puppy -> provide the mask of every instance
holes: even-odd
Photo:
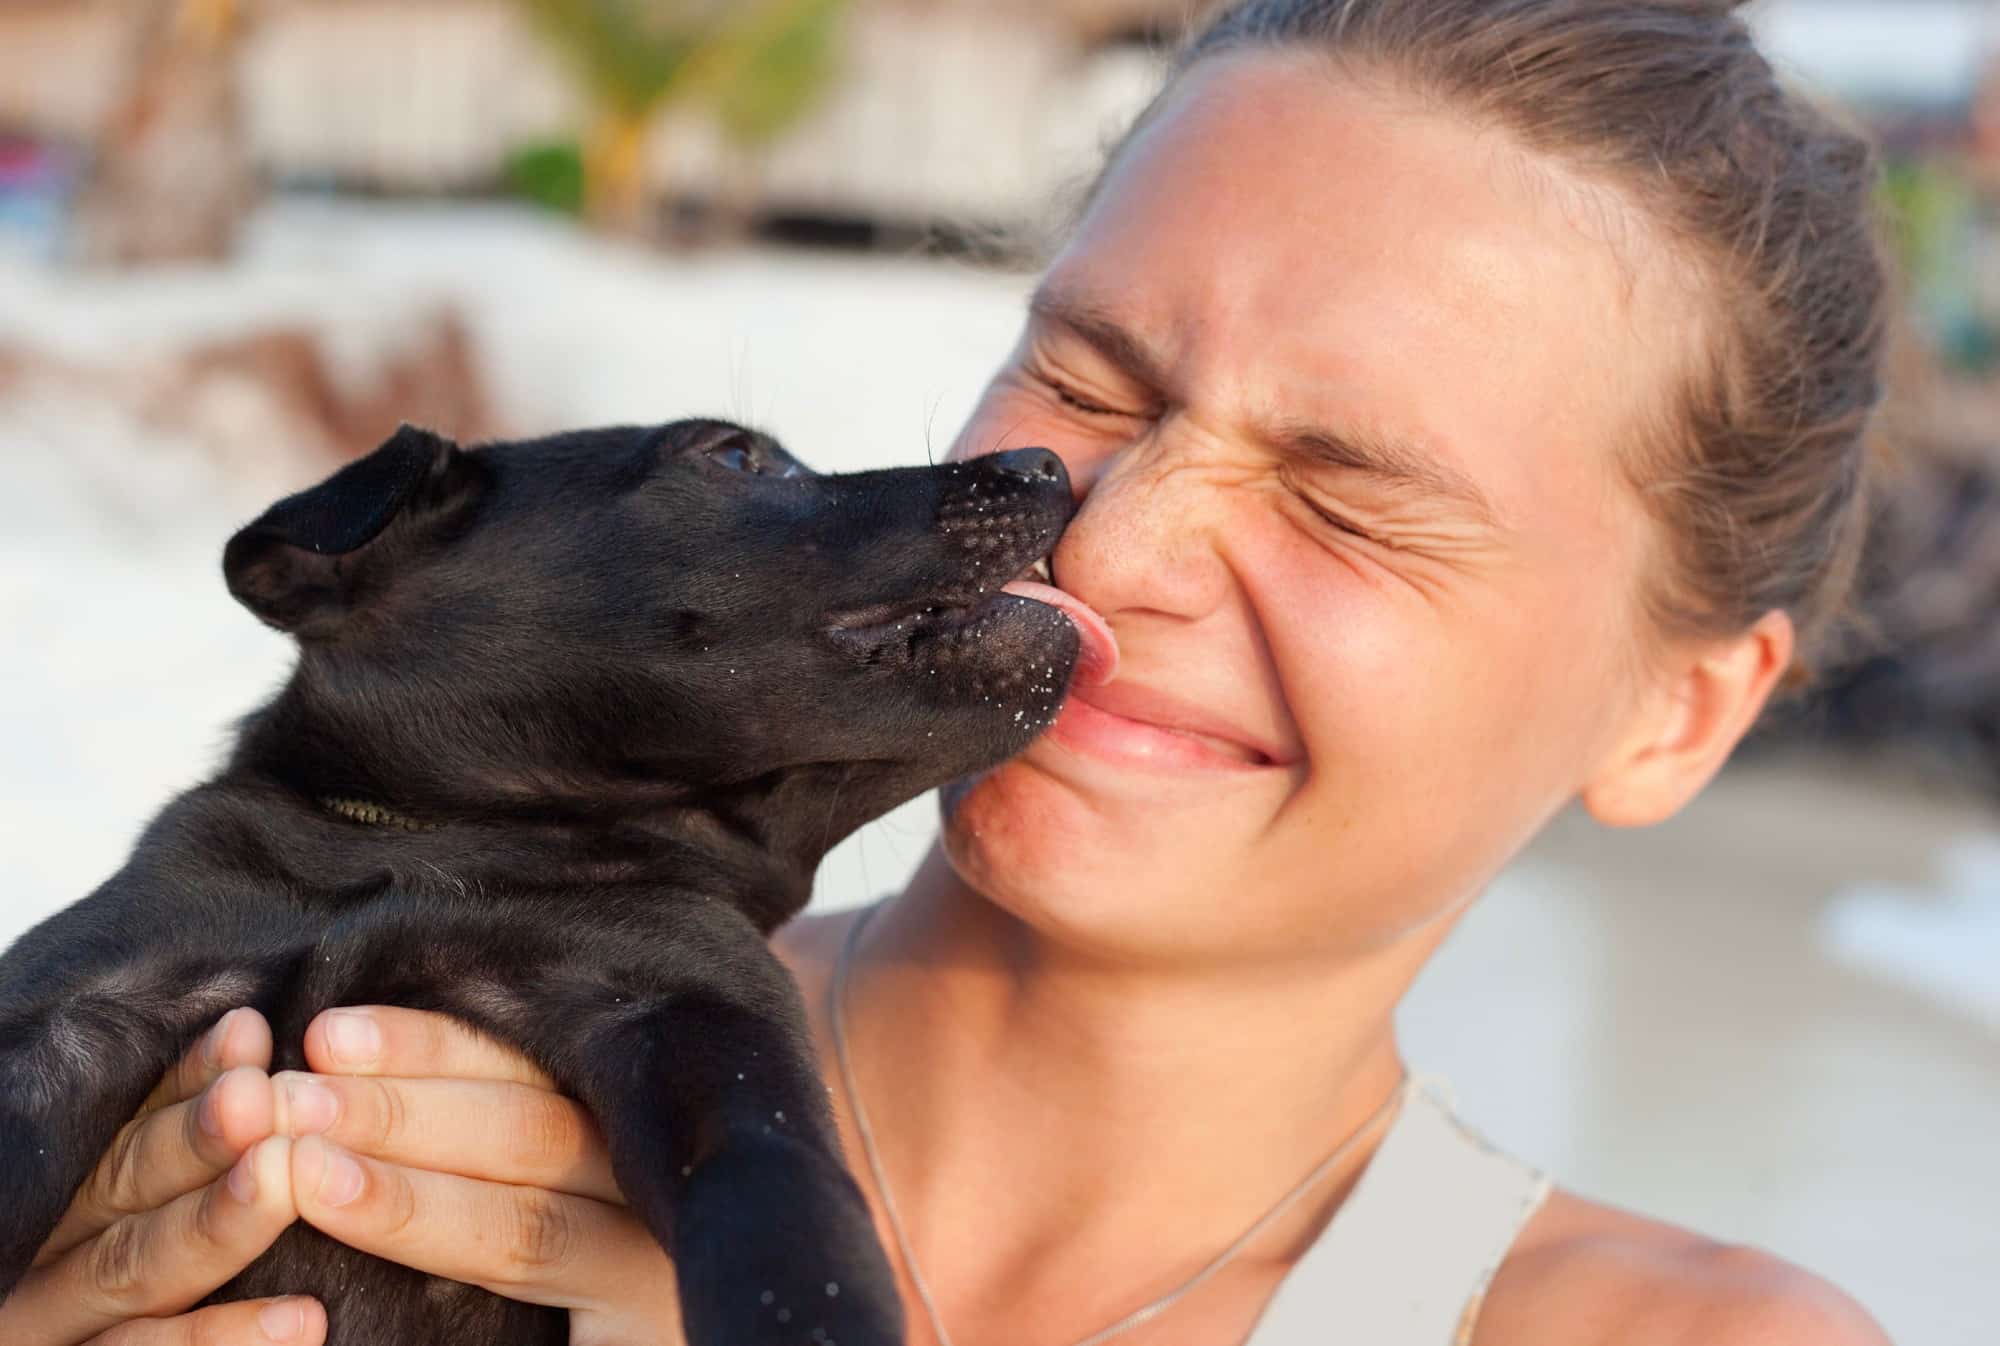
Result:
[[[820,477],[767,437],[717,420],[597,430],[467,450],[413,427],[239,531],[223,553],[230,592],[300,646],[295,672],[270,702],[244,719],[224,771],[167,804],[117,875],[0,956],[0,1295],[14,1286],[117,1130],[205,1027],[229,1007],[253,1004],[273,1022],[276,1069],[303,1069],[303,1029],[328,1006],[379,1002],[448,1013],[529,1055],[600,1122],[623,1194],[677,1264],[687,1337],[696,1346],[887,1346],[902,1339],[895,1284],[842,1156],[797,993],[764,939],[805,904],[816,863],[843,835],[925,789],[999,763],[1047,727],[1080,663],[1107,658],[1100,626],[1064,615],[1060,593],[1014,579],[1048,553],[1075,506],[1060,460],[1030,448],[937,467]],[[370,1258],[299,1224],[213,1300],[305,1292],[326,1302],[333,1346],[565,1343],[567,1316]]]

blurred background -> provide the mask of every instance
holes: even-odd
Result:
[[[284,678],[290,647],[231,604],[218,577],[220,545],[236,525],[412,420],[470,438],[705,412],[757,422],[826,471],[916,461],[947,444],[1014,335],[1037,248],[1152,81],[1189,0],[0,0],[0,873],[0,944],[109,875],[155,808],[212,769],[231,722]],[[1413,1062],[1452,1079],[1464,1112],[1494,1139],[1587,1194],[1780,1252],[1857,1293],[1904,1346],[1985,1346],[1996,1339],[1985,1288],[2000,1257],[2000,313],[2000,4],[1990,0],[1764,0],[1750,16],[1781,69],[1871,125],[1889,152],[1882,202],[1907,272],[1908,325],[1889,428],[1897,456],[1865,579],[1872,638],[1844,648],[1818,696],[1774,720],[1682,818],[1637,834],[1563,816],[1466,920],[1403,1016]],[[827,860],[815,903],[854,904],[900,884],[934,831],[926,799],[861,832]]]

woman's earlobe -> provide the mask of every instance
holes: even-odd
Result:
[[[1785,612],[1772,610],[1741,635],[1693,647],[1640,708],[1630,732],[1578,795],[1586,810],[1602,825],[1618,827],[1650,826],[1674,816],[1709,783],[1754,724],[1794,659],[1794,627]]]

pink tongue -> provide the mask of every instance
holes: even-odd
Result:
[[[1081,636],[1081,645],[1075,678],[1081,685],[1101,685],[1114,679],[1119,663],[1119,652],[1115,638],[1103,618],[1084,602],[1064,590],[1034,581],[1017,580],[1004,585],[1002,592],[1027,598],[1058,609],[1067,615]]]

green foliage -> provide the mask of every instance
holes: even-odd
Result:
[[[645,118],[671,94],[685,74],[693,57],[723,24],[726,6],[713,0],[521,0],[544,33],[566,55],[593,98],[605,109],[629,119]]]
[[[1894,245],[1907,275],[1927,279],[1935,275],[1949,260],[1952,236],[1969,205],[1970,192],[1957,176],[1935,160],[1902,157],[1887,164],[1882,187],[1889,210]]]
[[[737,52],[715,94],[714,110],[724,135],[741,146],[758,147],[772,142],[798,121],[823,95],[837,74],[837,37],[845,0],[779,0],[758,7],[764,12],[733,44]]]
[[[1891,224],[1891,237],[1909,287],[1914,319],[1950,365],[1972,370],[1991,369],[2000,358],[2000,316],[1983,305],[1971,272],[1984,252],[1980,240],[1996,224],[1963,171],[1950,159],[1911,157],[1889,163],[1882,186]]]
[[[567,214],[581,214],[585,200],[585,180],[584,159],[580,145],[573,140],[521,146],[510,153],[504,167],[505,181],[515,194],[538,205]]]
[[[541,30],[565,54],[599,108],[629,122],[646,119],[670,101],[691,97],[708,105],[732,139],[748,144],[767,143],[809,109],[832,79],[838,22],[846,0],[521,0]]]

